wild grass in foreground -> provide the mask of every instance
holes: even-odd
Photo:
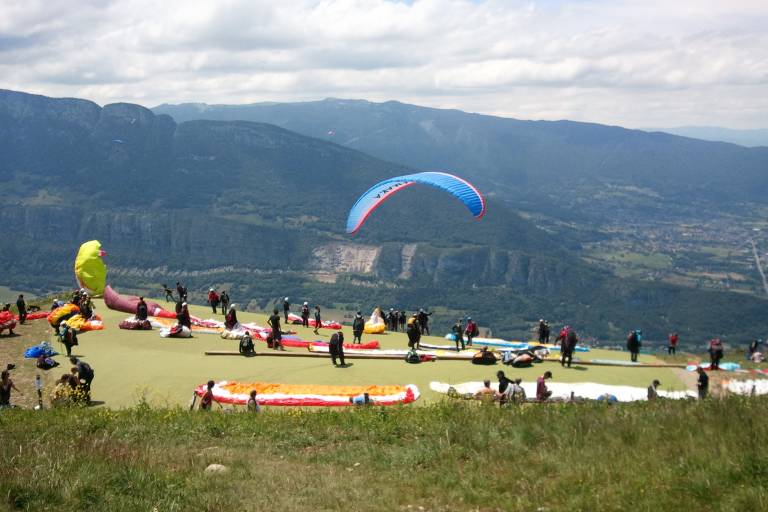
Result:
[[[768,450],[767,399],[731,397],[722,401],[641,403],[609,406],[599,404],[531,406],[509,409],[448,401],[422,407],[271,411],[260,415],[189,412],[181,409],[159,410],[141,406],[124,411],[79,409],[36,411],[12,410],[0,412],[1,437],[0,494],[10,509],[50,510],[391,510],[423,507],[428,510],[768,510]],[[229,466],[229,473],[206,476],[204,470],[211,462]]]

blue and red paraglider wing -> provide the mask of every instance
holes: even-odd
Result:
[[[476,188],[468,182],[454,175],[441,172],[423,172],[383,180],[372,187],[362,195],[355,203],[349,213],[346,229],[348,233],[353,234],[359,230],[374,210],[395,193],[415,184],[422,184],[429,185],[449,193],[461,200],[473,215],[479,219],[485,214],[485,200]]]

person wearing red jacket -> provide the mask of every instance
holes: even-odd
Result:
[[[567,336],[570,329],[570,325],[565,325],[561,330],[555,340],[554,345],[557,346],[559,342],[561,344],[565,341]]]
[[[220,300],[218,295],[213,288],[210,288],[208,295],[208,300],[209,304],[212,308],[213,315],[214,314],[216,314],[219,303],[219,299]]]
[[[668,355],[676,354],[676,348],[678,341],[678,334],[676,333],[671,333],[668,338],[669,342],[668,349]]]

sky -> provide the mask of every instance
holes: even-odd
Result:
[[[331,97],[403,102],[525,119],[572,119],[632,127],[719,126],[744,129],[768,127],[768,0],[541,0],[517,1],[419,0],[404,2],[377,0],[113,0],[0,0],[0,87],[57,97],[80,97],[103,104],[124,101],[152,107],[162,103],[198,102],[240,104],[267,101],[307,101]]]

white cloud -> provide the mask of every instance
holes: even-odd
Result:
[[[79,1],[5,0],[0,11],[0,87],[58,96],[84,97],[98,102],[133,101],[149,106],[164,102],[198,101],[211,103],[308,100],[331,96],[403,101],[532,119],[574,119],[632,126],[706,124],[745,128],[766,126],[768,112],[768,6],[764,0],[694,0],[662,1],[558,0],[518,1],[418,0],[412,3],[374,0],[309,0],[299,1],[195,0],[154,2],[149,0]]]

